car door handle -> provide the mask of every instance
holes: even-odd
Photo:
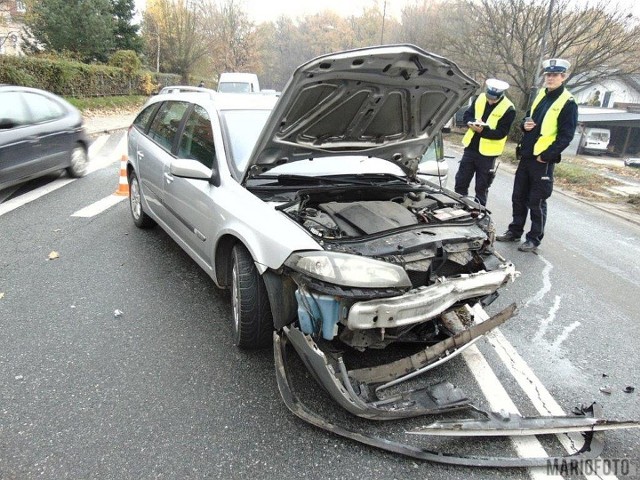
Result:
[[[174,177],[168,173],[164,173],[164,175],[166,182],[170,184],[171,183],[174,181]]]
[[[137,151],[136,154],[137,154],[137,158],[139,159],[143,159],[144,157],[144,156],[143,152],[139,151]]]
[[[40,137],[36,136],[30,136],[26,138],[27,142],[33,144],[38,143],[40,139]]]

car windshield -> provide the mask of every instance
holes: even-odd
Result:
[[[250,84],[245,82],[223,82],[219,84],[218,92],[234,93],[250,93],[251,89]]]
[[[238,171],[243,171],[246,167],[250,155],[264,126],[271,111],[269,110],[226,110],[221,112],[222,122],[228,135],[230,155],[232,163]]]

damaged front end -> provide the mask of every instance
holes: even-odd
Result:
[[[414,378],[452,359],[517,313],[513,304],[490,318],[483,308],[497,298],[499,289],[519,276],[514,266],[493,250],[494,226],[485,209],[462,198],[425,188],[418,192],[396,188],[359,189],[305,190],[279,209],[307,230],[324,249],[291,253],[280,272],[264,275],[276,321],[274,352],[278,386],[285,403],[294,414],[313,425],[366,444],[419,459],[458,465],[513,467],[543,465],[555,459],[595,458],[603,450],[599,431],[639,425],[633,422],[603,421],[598,405],[581,409],[578,415],[562,417],[524,417],[480,410],[459,388],[446,381],[416,388]],[[509,436],[584,432],[584,445],[571,455],[560,457],[521,458],[459,455],[419,447],[359,431],[317,414],[297,396],[292,380],[295,376],[287,355],[292,348],[327,394],[344,410],[354,416],[367,420],[398,420],[463,411],[473,413],[475,417],[435,423],[406,433],[412,436]]]
[[[456,334],[411,356],[387,364],[361,369],[349,369],[340,355],[330,349],[326,349],[295,327],[286,327],[280,332],[274,332],[274,352],[277,383],[282,397],[289,410],[303,420],[317,427],[364,444],[417,459],[453,465],[491,467],[527,467],[544,466],[554,462],[597,458],[604,448],[602,431],[607,430],[639,427],[640,423],[628,421],[609,421],[602,418],[601,408],[596,404],[576,409],[573,416],[524,417],[519,415],[485,411],[475,407],[460,389],[448,382],[442,382],[423,388],[406,391],[400,394],[380,395],[383,390],[399,381],[403,381],[446,360],[510,318],[515,312],[515,305],[511,305],[493,317],[460,331]],[[440,414],[462,410],[474,413],[476,417],[435,422],[404,433],[414,436],[465,436],[470,437],[544,435],[582,431],[583,443],[573,454],[553,457],[517,457],[464,455],[425,448],[359,431],[322,416],[303,403],[293,387],[293,373],[288,356],[290,344],[315,378],[342,408],[359,417],[376,420],[388,420]]]

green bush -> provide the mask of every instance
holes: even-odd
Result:
[[[118,50],[110,57],[109,61],[109,65],[115,67],[123,69],[128,75],[132,75],[136,72],[140,70],[142,63],[135,51],[131,50]]]
[[[85,97],[143,95],[148,95],[156,91],[159,85],[165,86],[180,83],[180,75],[160,74],[140,70],[132,71],[122,68],[104,65],[90,65],[62,58],[40,57],[33,56],[27,57],[0,56],[0,83],[5,83],[40,88],[66,97]],[[127,54],[117,58],[128,57]]]
[[[8,65],[8,66],[0,68],[0,83],[16,85],[28,86],[35,87],[35,81],[33,77],[28,73],[12,65]]]

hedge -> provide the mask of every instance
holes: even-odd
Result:
[[[78,62],[63,60],[54,60],[35,57],[15,57],[2,55],[0,59],[0,83],[20,85],[44,89],[62,96],[83,97],[122,95],[148,95],[157,90],[158,86],[162,86],[180,83],[180,76],[172,74],[162,74],[141,70],[130,73],[121,68],[102,65],[90,65]]]

